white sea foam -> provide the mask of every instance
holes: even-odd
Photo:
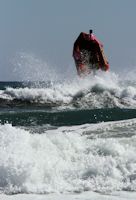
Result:
[[[111,194],[113,195],[98,194],[100,193],[90,192],[83,192],[85,193],[75,194],[55,194],[45,195],[25,194],[20,194],[11,196],[7,195],[0,195],[0,198],[3,200],[34,200],[32,199],[41,200],[70,200],[68,199],[75,200],[126,200],[130,199],[131,200],[135,200],[136,198],[136,194],[135,192],[129,193],[131,192],[116,192]]]
[[[67,127],[63,127],[56,129],[46,131],[41,134],[31,134],[29,130],[25,130],[21,128],[14,127],[10,124],[0,125],[0,139],[1,143],[0,148],[0,190],[9,194],[21,192],[28,193],[67,193],[89,191],[96,191],[106,193],[122,190],[136,191],[136,159],[135,155],[136,149],[135,145],[136,143],[136,134],[135,130],[136,124],[136,119],[126,121],[102,123],[89,125],[89,124],[79,126]],[[123,134],[124,130],[128,133],[127,137]],[[97,137],[93,137],[91,136],[96,133]],[[110,134],[109,138],[104,136]],[[133,131],[133,135],[131,134],[131,130]]]
[[[66,80],[62,82],[55,82],[51,84],[51,85],[47,87],[42,85],[37,87],[13,88],[7,88],[0,92],[0,98],[4,99],[11,100],[11,101],[15,99],[23,101],[30,101],[31,103],[48,104],[46,103],[55,104],[60,107],[65,108],[71,108],[75,107],[86,108],[103,108],[107,107],[112,108],[112,107],[129,108],[136,108],[136,86],[128,84],[129,85],[123,85],[121,81],[116,74],[112,73],[104,73],[100,72],[95,76],[90,76],[85,78],[81,78],[77,77],[72,80]]]

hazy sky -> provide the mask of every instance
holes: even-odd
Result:
[[[0,0],[0,71],[1,69],[0,80],[15,80],[19,79],[18,75],[13,72],[15,67],[13,61],[21,51],[27,55],[33,55],[43,62],[48,62],[53,66],[63,71],[70,66],[70,70],[76,71],[75,70],[72,54],[73,44],[80,32],[87,32],[91,29],[93,29],[95,34],[104,44],[104,49],[110,63],[111,69],[113,71],[122,70],[125,68],[131,68],[136,66],[136,11],[136,0]]]

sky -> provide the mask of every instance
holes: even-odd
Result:
[[[104,45],[104,50],[110,64],[110,70],[115,71],[121,71],[125,69],[130,69],[136,67],[136,28],[135,24],[136,16],[136,0],[58,0],[0,0],[0,77],[0,81],[8,81],[20,80],[21,76],[17,73],[20,68],[17,69],[17,63],[19,63],[20,54],[27,55],[27,59],[30,55],[44,63],[47,63],[62,73],[67,69],[71,70],[71,73],[76,72],[72,56],[73,44],[80,32],[88,32],[91,28],[97,37]],[[34,63],[30,70],[32,70],[36,67]],[[23,62],[21,67],[23,71]],[[27,63],[27,60],[23,61]],[[23,73],[22,78],[23,80]]]

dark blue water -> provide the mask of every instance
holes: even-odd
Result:
[[[130,92],[129,89],[130,86],[126,86],[122,90],[120,96],[116,94],[115,88],[108,89],[100,83],[96,83],[92,86],[85,92],[79,88],[71,94],[65,94],[68,90],[67,88],[68,86],[61,83],[57,84],[57,83],[52,84],[50,83],[40,82],[36,83],[32,82],[0,82],[0,89],[1,93],[0,98],[0,120],[2,124],[6,123],[10,123],[16,126],[44,125],[47,124],[58,126],[73,125],[79,125],[89,123],[94,123],[110,121],[115,121],[129,119],[136,117],[136,111],[134,102],[135,98]],[[135,89],[133,85],[132,92]]]

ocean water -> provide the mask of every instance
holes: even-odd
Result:
[[[67,80],[61,80],[34,82],[0,82],[0,199],[5,200],[13,199],[18,200],[29,200],[34,199],[38,200],[49,199],[53,200],[56,199],[105,200],[136,199],[136,84],[135,80],[129,77],[126,80],[113,73],[101,73],[96,75],[82,78],[77,77]]]

